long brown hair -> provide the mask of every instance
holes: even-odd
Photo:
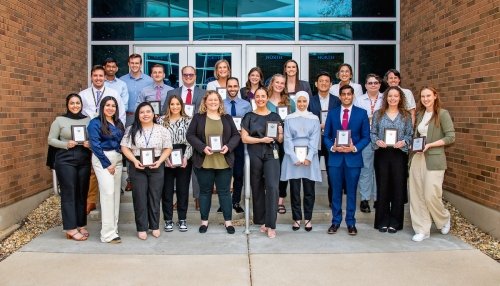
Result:
[[[436,89],[430,86],[423,86],[419,91],[419,100],[417,106],[417,114],[422,116],[425,111],[426,111],[426,107],[422,104],[421,98],[421,94],[423,90],[427,89],[431,91],[436,97],[434,101],[433,109],[433,113],[429,121],[430,123],[433,119],[436,127],[440,127],[440,120],[439,113],[441,108],[441,104],[440,97]]]
[[[263,73],[260,67],[252,67],[248,73],[247,80],[245,87],[246,87],[246,92],[251,91],[251,84],[250,79],[249,79],[251,74],[256,71],[259,75],[260,76],[260,80],[258,84],[258,87],[264,87],[264,82],[263,84],[264,77]]]
[[[268,87],[268,98],[271,98],[274,92],[274,88],[273,86],[274,82],[277,77],[281,77],[285,79],[285,84],[284,88],[280,94],[280,100],[278,104],[279,105],[283,105],[288,106],[290,105],[290,101],[287,90],[286,81],[286,76],[285,76],[281,74],[275,74],[271,79],[271,80]]]
[[[405,96],[403,92],[399,87],[395,86],[394,87],[390,87],[386,89],[383,95],[383,99],[381,109],[380,107],[378,115],[377,120],[380,121],[382,117],[386,112],[389,107],[388,100],[388,95],[391,90],[395,90],[399,93],[400,97],[400,99],[398,105],[398,110],[402,117],[406,119],[406,118],[410,116],[410,114],[406,109],[406,103]]]
[[[181,97],[178,95],[173,95],[169,97],[166,102],[164,118],[163,123],[164,127],[166,127],[170,126],[170,120],[169,122],[170,114],[170,105],[173,99],[177,99],[179,102],[181,106],[180,115],[182,117],[188,117],[184,110],[184,104]]]
[[[201,114],[206,113],[207,113],[206,101],[209,95],[210,96],[212,94],[216,94],[219,100],[219,104],[218,113],[220,115],[224,115],[225,113],[224,104],[221,96],[218,92],[213,90],[208,90],[203,97],[201,102],[199,111]]]
[[[287,86],[288,79],[288,75],[286,73],[286,67],[288,63],[294,63],[296,66],[295,85],[294,92],[296,93],[300,89],[299,80],[299,68],[298,64],[295,60],[291,59],[288,59],[284,64],[283,69],[283,73],[285,76],[285,85]]]

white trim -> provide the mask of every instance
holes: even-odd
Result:
[[[87,30],[87,55],[88,53],[87,62],[87,87],[83,88],[85,89],[90,86],[91,82],[90,77],[90,73],[92,65],[92,42],[93,42],[91,37],[92,35],[92,26],[91,17],[92,9],[91,2],[93,1],[88,1],[87,4]]]
[[[353,77],[353,81],[356,83],[360,83],[358,82],[359,68],[359,44],[355,44],[354,47],[354,63],[352,66],[355,71]]]
[[[395,55],[396,59],[395,63],[396,67],[395,67],[399,72],[400,70],[400,49],[401,35],[400,37],[401,30],[400,26],[401,22],[400,15],[400,0],[396,0],[396,48]]]
[[[126,41],[91,41],[90,44],[93,45],[138,45],[142,46],[147,45],[177,45],[182,44],[186,45],[190,44],[205,45],[240,45],[244,44],[253,45],[268,45],[285,46],[293,44],[302,45],[352,45],[356,44],[367,45],[395,45],[399,43],[395,40],[377,41],[370,41],[366,40],[360,41],[307,41],[303,40],[299,41],[243,41],[239,40],[223,41],[191,41],[193,42],[185,41],[136,41],[128,40]]]

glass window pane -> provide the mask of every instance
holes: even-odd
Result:
[[[259,0],[194,0],[193,3],[194,7],[194,11],[193,13],[194,17],[294,17],[294,0],[267,0],[263,1]]]
[[[286,61],[292,58],[292,52],[285,52],[281,53],[275,52],[258,52],[256,55],[256,62],[257,66],[261,68],[264,76],[264,83],[267,87],[271,79],[274,74],[283,74],[283,66]]]
[[[129,72],[128,63],[129,49],[129,45],[95,45],[91,47],[92,51],[92,65],[98,65],[96,64],[102,65],[105,59],[110,57],[115,59],[118,63],[118,71],[116,74],[117,78]]]
[[[231,67],[231,53],[206,53],[202,52],[200,53],[196,53],[195,58],[195,65],[197,77],[196,80],[196,84],[201,88],[205,89],[208,82],[215,80],[214,73],[214,67],[216,62],[221,59],[226,59],[229,63]]]
[[[275,40],[294,40],[294,22],[262,22],[194,22],[194,40]]]
[[[165,71],[165,77],[164,82],[168,85],[175,88],[179,87],[178,81],[179,77],[179,53],[144,53],[144,72],[151,76],[152,67],[156,64],[159,64],[163,66]]]
[[[92,17],[104,18],[121,17],[188,17],[188,10],[189,0],[92,0]]]
[[[396,40],[396,22],[301,22],[299,25],[299,35],[300,40]]]
[[[387,0],[383,1],[377,0],[365,0],[361,1],[343,0],[299,0],[299,13],[300,17],[396,17],[396,0]]]
[[[315,83],[317,75],[321,72],[326,71],[332,75],[332,83],[337,83],[338,81],[335,77],[334,73],[338,70],[338,67],[344,62],[344,53],[335,53],[311,52],[308,57],[309,65],[309,76],[308,80],[311,86],[311,90],[316,91]]]
[[[188,22],[124,22],[120,23],[114,22],[94,22],[92,25],[92,40],[96,41],[125,40],[145,41],[150,40],[188,40]]]
[[[371,73],[375,73],[382,77],[387,71],[392,68],[396,68],[396,45],[359,45],[359,69],[358,80],[360,84],[364,87],[365,78],[367,74]]]

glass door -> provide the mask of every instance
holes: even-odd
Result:
[[[188,48],[185,46],[152,47],[136,46],[134,47],[135,53],[142,55],[143,59],[143,72],[151,76],[152,67],[156,64],[160,64],[164,66],[165,70],[165,84],[166,84],[175,88],[179,87],[180,69],[187,64],[187,56]]]
[[[247,53],[246,72],[244,72],[244,79],[240,80],[244,83],[247,79],[247,74],[250,69],[257,66],[261,68],[264,76],[264,84],[267,86],[274,74],[283,74],[283,67],[285,62],[290,59],[299,59],[300,55],[300,48],[292,46],[265,46],[247,46]]]

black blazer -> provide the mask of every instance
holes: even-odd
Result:
[[[205,128],[207,115],[204,112],[203,114],[195,113],[192,119],[186,135],[186,138],[193,148],[193,153],[192,158],[194,167],[201,168],[205,157],[204,150],[206,146]],[[227,163],[232,169],[234,160],[234,155],[233,150],[240,144],[240,135],[231,116],[227,114],[221,116],[223,128],[222,143],[228,147],[229,151],[224,156]]]
[[[321,121],[321,105],[319,97],[319,94],[316,94],[310,98],[310,101],[308,107],[308,111],[309,111],[316,115]],[[328,109],[329,111],[341,105],[341,102],[339,98],[334,95],[333,96],[330,92],[329,105]]]

